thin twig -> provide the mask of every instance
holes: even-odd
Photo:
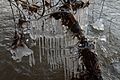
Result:
[[[21,13],[22,11],[22,13],[24,17],[25,18],[26,18],[24,13],[23,12],[18,6],[13,3],[10,4],[13,4]]]
[[[45,11],[45,2],[46,1],[42,0],[43,6],[43,11],[41,15],[42,17],[44,15]]]
[[[35,21],[36,20],[36,21],[45,17],[55,13],[68,13],[69,14],[71,12],[63,11],[58,11],[56,12],[50,13],[40,17],[38,19],[29,20],[31,21]]]
[[[15,24],[15,31],[16,29],[16,25],[14,12],[11,1],[9,1],[12,12],[14,24]]]
[[[105,0],[103,0],[102,8],[100,12],[99,19],[101,18],[103,11],[104,4]]]

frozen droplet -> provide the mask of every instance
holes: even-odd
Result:
[[[98,20],[94,23],[93,24],[93,28],[99,30],[103,31],[104,29],[104,25],[102,19],[96,19]]]
[[[31,30],[29,36],[30,34],[31,39],[36,40],[37,36],[36,35],[33,31],[34,30]]]
[[[100,40],[106,42],[106,36],[104,35],[100,37]]]
[[[102,44],[101,49],[104,53],[108,53],[105,47],[104,47]],[[107,55],[106,56],[107,58]]]

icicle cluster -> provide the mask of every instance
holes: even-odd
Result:
[[[102,80],[101,76],[101,72],[99,66],[97,58],[97,56],[94,51],[95,48],[94,43],[88,41],[86,37],[83,32],[82,28],[79,23],[80,23],[84,26],[85,23],[86,22],[82,23],[81,22],[80,18],[81,18],[78,14],[80,14],[80,12],[77,13],[78,18],[78,20],[76,16],[75,15],[78,9],[82,8],[83,9],[89,6],[89,1],[85,2],[81,1],[66,0],[62,0],[60,3],[53,0],[53,3],[52,1],[44,0],[37,1],[31,0],[14,0],[14,2],[10,2],[15,6],[17,6],[19,17],[18,15],[19,19],[15,22],[17,22],[17,33],[21,35],[15,35],[15,39],[13,43],[11,51],[12,55],[12,58],[15,60],[21,61],[22,57],[25,56],[29,56],[29,60],[30,66],[35,63],[33,51],[26,46],[24,37],[25,35],[29,35],[31,39],[36,40],[38,39],[39,43],[39,54],[40,62],[42,62],[42,60],[47,59],[47,63],[49,64],[51,70],[55,70],[60,68],[62,67],[64,68],[64,72],[65,80],[73,80],[77,79],[84,80]],[[92,27],[98,30],[104,30],[104,25],[99,21],[97,21]],[[70,32],[75,40],[72,40],[72,39],[70,35],[67,34]],[[64,33],[65,28],[69,32],[65,34]],[[77,42],[76,46],[73,45]]]

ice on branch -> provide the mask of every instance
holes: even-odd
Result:
[[[103,20],[102,19],[98,19],[94,24],[93,22],[93,28],[97,30],[104,31],[104,27]]]

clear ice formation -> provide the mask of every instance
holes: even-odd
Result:
[[[94,29],[104,31],[104,27],[103,20],[101,19],[97,19],[97,20],[94,24],[93,22],[93,27]]]
[[[13,49],[10,50],[10,51],[12,55],[12,59],[18,61],[16,62],[21,62],[23,57],[25,56],[29,56],[29,63],[31,67],[33,63],[34,65],[35,63],[34,58],[33,51],[30,49],[25,45],[23,47],[19,46],[17,48]]]

